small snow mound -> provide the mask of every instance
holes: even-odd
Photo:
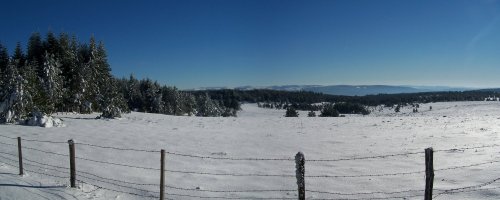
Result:
[[[38,126],[47,128],[54,127],[63,127],[65,126],[60,118],[53,118],[52,116],[48,116],[43,114],[39,112],[34,112],[31,117],[27,119],[25,124],[31,126]]]

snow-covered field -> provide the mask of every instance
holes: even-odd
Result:
[[[411,113],[412,108],[404,108],[397,114],[386,108],[366,116],[350,115],[338,118],[308,118],[306,112],[300,112],[299,118],[283,118],[284,111],[258,108],[253,104],[244,104],[238,118],[208,118],[171,116],[155,114],[132,113],[119,120],[95,120],[96,115],[76,115],[58,114],[67,126],[59,128],[45,128],[14,125],[0,125],[0,136],[15,137],[20,136],[24,139],[60,142],[54,143],[23,141],[26,174],[22,176],[17,175],[17,147],[7,144],[16,144],[16,140],[0,137],[0,199],[145,199],[145,197],[117,192],[121,191],[147,196],[159,196],[159,178],[160,152],[141,152],[94,147],[83,144],[158,151],[163,148],[168,152],[166,160],[166,191],[168,199],[201,199],[198,197],[214,197],[257,199],[296,199],[295,161],[291,160],[299,150],[305,153],[306,161],[306,199],[388,199],[422,199],[425,180],[424,149],[431,146],[436,150],[455,149],[446,151],[436,151],[434,155],[435,181],[435,199],[500,199],[500,184],[495,181],[500,175],[500,147],[466,148],[500,144],[500,102],[452,102],[420,105],[419,113]],[[69,188],[68,156],[46,153],[68,154],[68,146],[65,142],[71,138],[76,142],[78,189]],[[277,158],[281,160],[235,160],[214,158]],[[423,152],[416,154],[360,159],[354,158],[406,153]],[[144,169],[94,162],[87,159],[143,167]],[[242,192],[250,190],[283,190],[279,191],[260,191]],[[203,157],[189,157],[177,154],[189,154]],[[444,189],[463,188],[445,192]]]

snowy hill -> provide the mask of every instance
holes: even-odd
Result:
[[[306,199],[346,199],[404,197],[408,199],[422,199],[424,184],[424,148],[431,147],[435,148],[434,162],[435,174],[434,189],[438,199],[497,199],[500,195],[496,181],[500,174],[497,164],[500,127],[500,105],[496,102],[453,102],[443,103],[421,104],[419,113],[412,113],[412,108],[404,107],[399,114],[388,108],[371,108],[375,111],[367,116],[354,115],[338,118],[309,118],[301,112],[299,118],[285,118],[283,110],[262,109],[253,104],[244,104],[238,118],[210,118],[175,116],[132,112],[117,120],[96,120],[95,115],[58,114],[67,126],[60,128],[45,128],[11,125],[0,125],[0,199],[123,199],[157,199],[158,194],[160,149],[168,151],[166,165],[167,199],[236,198],[257,199],[261,198],[296,199],[295,164],[293,157],[299,151],[304,152],[306,160]],[[78,189],[68,188],[69,165],[67,140],[74,139],[76,143]],[[26,176],[18,177],[16,140],[10,138],[23,137],[23,152]],[[384,157],[378,155],[394,155]],[[117,147],[121,149],[103,147]]]

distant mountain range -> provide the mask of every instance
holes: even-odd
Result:
[[[233,88],[225,87],[215,87],[199,88],[195,90],[207,90],[230,89],[246,90],[259,89],[265,89],[287,91],[308,91],[334,95],[359,96],[379,94],[386,94],[409,93],[427,92],[448,91],[456,91],[479,90],[480,88],[457,87],[437,86],[402,86],[380,85],[330,85],[326,86],[320,85],[286,85],[282,86],[265,86],[261,87],[249,86],[245,86]]]

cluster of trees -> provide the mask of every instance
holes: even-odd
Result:
[[[179,115],[216,116],[235,116],[240,107],[239,101],[234,98],[225,98],[228,94],[211,96],[206,92],[195,94],[180,91],[174,87],[162,86],[156,82],[149,79],[139,80],[133,77],[118,79],[111,75],[111,69],[108,63],[106,51],[102,42],[98,42],[92,36],[87,44],[79,42],[76,37],[63,33],[56,35],[49,31],[44,38],[38,33],[34,33],[30,36],[25,52],[19,42],[11,55],[6,47],[0,43],[0,122],[7,123],[19,122],[28,119],[35,113],[43,113],[49,115],[55,112],[70,112],[83,113],[102,112],[102,117],[111,118],[120,117],[122,112],[129,112],[131,108],[136,111]]]
[[[341,102],[333,104],[333,109],[337,110],[339,112],[337,113],[346,114],[360,114],[367,115],[371,112],[367,109],[367,107],[358,103],[344,102]]]
[[[104,117],[118,117],[122,111],[126,111],[127,107],[120,93],[116,92],[116,81],[111,74],[111,69],[107,61],[106,51],[102,42],[97,42],[93,36],[88,43],[81,43],[77,41],[76,37],[63,33],[58,36],[49,31],[43,39],[39,33],[33,33],[30,38],[25,53],[19,42],[15,49],[13,55],[9,55],[7,48],[0,44],[0,103],[0,121],[11,123],[25,119],[34,113],[44,113],[49,114],[60,111],[68,111],[82,113],[88,113],[96,111],[103,112]]]
[[[320,117],[337,117],[342,116],[339,114],[361,114],[366,115],[370,113],[370,111],[364,106],[360,104],[353,103],[347,102],[342,102],[338,103],[329,103],[321,105],[321,112]],[[286,110],[285,117],[298,117],[298,113],[296,109],[292,107],[288,107]],[[308,112],[308,117],[316,117],[316,113],[312,110]]]
[[[279,91],[266,89],[240,90],[225,89],[223,90],[210,90],[206,91],[210,96],[215,95],[223,95],[230,92],[231,97],[240,102],[257,103],[262,107],[266,108],[285,109],[289,106],[293,106],[296,110],[312,110],[317,111],[323,108],[314,104],[322,102],[328,102],[332,103],[339,102],[347,102],[367,106],[378,106],[383,105],[387,107],[402,106],[418,103],[443,102],[456,101],[482,101],[486,98],[492,96],[499,96],[500,89],[477,90],[469,91],[432,92],[416,93],[384,94],[361,96],[351,96],[331,95],[313,92],[301,91],[296,92],[292,91]]]
[[[217,116],[222,116],[226,117],[231,116],[236,116],[238,110],[240,110],[240,103],[230,98],[219,98],[219,96],[209,96],[208,93],[193,93],[181,91],[176,88],[159,84],[158,82],[147,79],[138,80],[132,74],[128,79],[124,78],[118,80],[120,91],[123,95],[127,103],[129,109],[140,112],[157,113],[172,115],[193,115],[206,117]]]
[[[297,103],[277,102],[265,102],[263,103],[257,102],[257,106],[261,108],[276,109],[284,109],[293,108],[297,110],[309,110],[316,111],[321,110],[322,106],[321,105],[305,103]]]

